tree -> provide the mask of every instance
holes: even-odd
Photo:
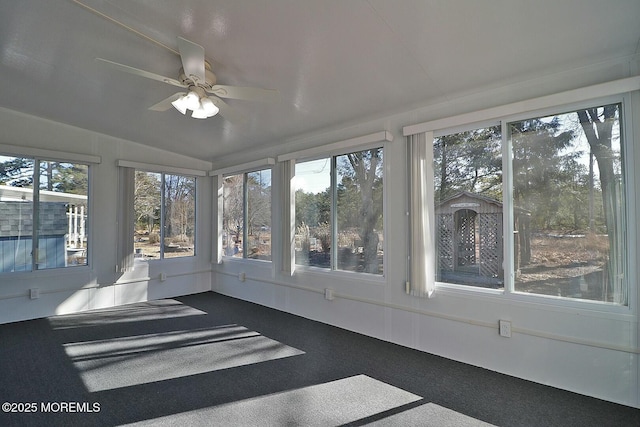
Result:
[[[296,209],[295,214],[297,227],[304,223],[311,227],[315,227],[319,224],[330,222],[330,209],[331,203],[330,188],[320,193],[307,193],[300,189],[295,192]]]
[[[39,172],[40,189],[44,190],[67,193],[87,195],[88,189],[88,166],[83,164],[38,160],[37,160]],[[1,157],[4,161],[0,162],[0,185],[8,185],[16,187],[32,187],[34,182],[34,172],[36,161],[32,159],[15,157]]]
[[[467,131],[439,137],[434,140],[434,168],[435,200],[442,201],[462,191],[485,195],[502,201],[501,178],[501,148],[500,126],[495,126],[482,129]]]
[[[379,264],[377,253],[379,238],[375,227],[381,225],[382,211],[382,185],[383,181],[382,170],[383,150],[379,148],[349,154],[339,158],[347,160],[341,162],[340,167],[344,185],[351,183],[359,195],[359,210],[356,222],[363,248],[364,272],[379,274]]]
[[[244,200],[243,193],[243,174],[229,176],[224,178],[223,189],[223,228],[229,237],[233,234],[236,234],[235,242],[241,241],[241,234],[243,223]],[[231,246],[231,242],[228,240],[228,246]]]
[[[565,167],[571,159],[577,157],[579,153],[568,152],[567,148],[573,144],[575,135],[573,131],[564,128],[557,117],[547,120],[533,119],[517,122],[510,124],[513,148],[513,170],[514,202],[517,207],[526,209],[532,213],[532,225],[539,229],[551,229],[558,224],[558,214],[564,194],[564,183],[573,181],[573,176]]]
[[[265,176],[269,171],[261,171],[247,174],[247,228],[249,235],[254,235],[257,229],[271,226],[271,183],[270,176]]]
[[[7,185],[17,187],[32,187],[33,183],[33,176],[34,162],[32,159],[28,159],[15,157],[0,157],[0,159],[6,159],[0,163],[0,185]]]
[[[623,254],[622,242],[623,224],[617,219],[623,216],[617,214],[622,206],[621,174],[619,154],[613,150],[613,133],[614,125],[619,119],[619,104],[613,104],[598,108],[591,108],[577,111],[577,116],[598,166],[604,216],[609,243],[608,276],[608,283],[612,288],[615,302],[626,303],[626,295],[623,291],[619,275],[623,270],[622,264]]]
[[[615,189],[617,180],[614,164],[614,160],[619,156],[613,151],[612,144],[612,133],[613,127],[618,115],[618,105],[614,104],[599,108],[592,108],[578,111],[577,115],[580,123],[597,163],[602,194],[603,205],[605,206],[604,215],[608,230],[614,230],[615,226],[613,221],[614,215],[612,208],[619,205],[619,201]]]
[[[62,192],[66,193],[88,195],[88,165],[79,164],[54,162],[41,162],[41,171],[45,170],[46,180],[46,189],[50,191]],[[41,176],[44,174],[41,172]]]
[[[159,222],[160,216],[160,178],[159,174],[149,173],[141,171],[135,171],[135,177],[134,200],[134,210],[136,218],[136,223],[147,228],[147,232],[150,234],[154,231],[155,225]]]
[[[183,241],[187,240],[190,244],[193,237],[193,229],[195,214],[195,179],[191,177],[164,174],[164,191],[165,195],[164,199],[165,209],[165,236],[174,239],[177,237]]]

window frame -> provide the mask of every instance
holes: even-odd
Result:
[[[51,275],[66,274],[77,271],[86,271],[92,268],[93,239],[92,235],[93,211],[93,165],[101,163],[101,158],[97,156],[86,155],[33,148],[27,148],[0,144],[0,156],[26,159],[34,162],[32,190],[32,198],[30,202],[32,208],[33,228],[30,236],[32,240],[30,248],[31,252],[31,266],[29,270],[0,272],[0,276],[22,275],[29,274],[38,276],[44,274]],[[40,190],[40,176],[39,169],[42,162],[64,163],[87,166],[87,194],[84,231],[85,232],[86,246],[85,263],[77,265],[67,265],[59,267],[39,268],[38,253],[41,249],[39,244],[40,226]]]
[[[139,164],[133,164],[134,174],[133,184],[135,189],[135,173],[140,172],[158,174],[160,177],[160,217],[159,221],[160,227],[160,257],[157,259],[142,259],[134,257],[134,263],[153,263],[170,260],[172,261],[194,259],[198,254],[197,248],[199,224],[198,205],[198,179],[202,175],[187,171],[183,171],[179,169],[156,167]],[[165,237],[165,213],[166,209],[165,196],[165,175],[176,175],[194,179],[194,222],[193,255],[173,257],[164,257],[165,251],[163,242]],[[131,248],[135,247],[132,235]],[[130,209],[135,210],[135,200]],[[122,162],[121,167],[126,165]]]
[[[248,226],[247,228],[249,198],[248,175],[254,173],[266,171],[268,170],[270,174],[271,183],[269,199],[270,204],[269,208],[271,223],[273,220],[273,202],[274,160],[269,158],[264,161],[254,162],[250,164],[246,164],[236,172],[231,172],[235,169],[229,168],[211,175],[218,175],[219,185],[222,192],[219,207],[219,245],[220,261],[232,260],[232,262],[242,262],[247,261],[268,264],[272,264],[274,260],[273,235],[271,238],[272,246],[271,244],[270,259],[251,258],[247,256],[248,252]],[[222,244],[224,239],[224,179],[233,176],[242,176],[242,220],[243,224],[242,231],[242,257],[236,257],[226,254]],[[274,226],[271,226],[272,231]]]
[[[636,186],[636,177],[633,171],[633,166],[637,155],[633,138],[632,102],[630,92],[589,98],[574,102],[553,104],[533,109],[524,108],[519,112],[499,116],[494,119],[458,124],[445,128],[433,129],[433,138],[469,130],[478,129],[499,123],[501,127],[503,205],[509,207],[503,211],[503,254],[505,275],[503,289],[492,289],[435,281],[437,292],[475,296],[483,295],[523,303],[540,303],[551,306],[579,309],[591,309],[608,313],[628,314],[637,310],[636,305],[638,286],[634,285],[638,274],[637,267],[633,268],[637,249],[637,227],[635,221],[629,220],[635,217],[637,210],[635,202]],[[553,296],[541,294],[519,292],[515,290],[514,263],[513,211],[513,193],[512,148],[507,126],[514,122],[541,117],[564,114],[587,108],[620,103],[620,132],[623,138],[621,148],[623,155],[623,164],[626,229],[627,240],[625,254],[626,271],[623,273],[628,296],[626,305],[583,299]],[[433,150],[433,140],[426,142]],[[429,165],[430,171],[434,172],[433,165]]]
[[[382,213],[383,230],[387,230],[387,168],[384,155],[387,143],[392,141],[394,137],[388,132],[383,132],[332,144],[324,151],[320,149],[311,149],[279,157],[278,160],[294,160],[294,166],[291,174],[295,177],[295,165],[321,159],[328,159],[331,165],[330,176],[330,189],[331,201],[330,206],[332,242],[337,242],[338,229],[337,194],[337,157],[359,152],[382,148],[383,158],[382,170],[383,188],[383,195],[382,199],[383,205]],[[382,265],[383,273],[379,274],[351,271],[338,268],[338,251],[334,250],[334,245],[332,244],[329,268],[299,264],[295,263],[295,244],[292,238],[291,251],[293,258],[291,264],[294,273],[299,272],[309,273],[315,275],[330,275],[334,277],[341,277],[350,279],[357,278],[363,278],[375,282],[386,282],[387,270],[387,256],[383,256]],[[387,254],[387,239],[383,238],[383,254]],[[290,203],[295,213],[295,198],[293,193]],[[350,142],[365,140],[368,142],[351,144]],[[295,225],[295,215],[292,215],[291,222]]]

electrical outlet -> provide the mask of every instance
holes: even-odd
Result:
[[[159,276],[159,280],[162,281],[166,281],[167,278],[166,273],[162,272],[161,272]]]
[[[38,299],[40,296],[40,292],[38,288],[31,288],[30,291],[30,299]]]
[[[500,336],[510,338],[511,336],[511,321],[501,320],[499,322],[499,332]]]
[[[238,277],[241,282],[244,282],[246,279],[246,274],[244,272],[240,272],[242,273],[239,273]]]

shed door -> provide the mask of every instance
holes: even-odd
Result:
[[[455,269],[461,271],[476,272],[477,268],[477,249],[478,235],[477,213],[470,209],[462,209],[455,212],[454,216],[455,226],[455,249],[457,253],[455,255]]]

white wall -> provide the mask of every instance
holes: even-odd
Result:
[[[272,156],[386,130],[392,132],[396,139],[385,146],[385,178],[386,182],[385,219],[385,278],[381,279],[345,273],[316,273],[298,270],[292,277],[280,272],[280,250],[274,249],[274,265],[250,260],[224,259],[214,273],[212,290],[403,345],[504,373],[588,395],[640,408],[639,387],[637,292],[630,304],[630,309],[612,313],[598,304],[569,307],[545,303],[538,299],[508,298],[498,295],[439,289],[433,299],[422,299],[405,295],[406,267],[407,201],[406,144],[402,135],[403,126],[470,112],[632,76],[638,72],[638,59],[632,60],[615,61],[476,94],[388,117],[370,119],[336,130],[322,132],[289,142],[275,150],[265,150],[259,155]],[[637,118],[640,110],[640,97],[637,92],[632,95],[633,135],[627,135],[628,142],[640,147],[640,122]],[[498,319],[512,321],[513,336],[505,339],[498,334]],[[273,218],[280,218],[281,196],[274,188],[275,200]],[[632,176],[636,199],[640,194],[640,173]],[[241,157],[220,160],[220,167],[242,162]],[[329,302],[323,295],[325,288],[333,288],[337,297]],[[635,268],[640,262],[634,248],[636,260],[632,277],[638,277]],[[247,274],[245,282],[237,279],[240,272]],[[631,241],[639,241],[636,228]],[[276,165],[274,183],[281,169]],[[274,234],[283,224],[274,224]],[[637,150],[634,164],[640,164]]]
[[[199,222],[201,238],[197,239],[196,257],[140,263],[133,272],[122,275],[116,272],[116,225],[118,198],[118,177],[116,161],[120,159],[208,171],[211,167],[210,163],[177,155],[119,139],[0,108],[0,152],[2,144],[99,156],[102,162],[91,167],[90,183],[89,266],[47,270],[25,273],[4,273],[0,275],[0,323],[29,319],[96,308],[103,308],[129,303],[206,291],[211,287],[211,269],[210,228],[211,206],[210,199],[211,185],[208,177],[199,180],[197,189],[198,203],[197,217],[206,219]],[[31,288],[40,289],[40,298],[31,300],[28,293]],[[167,281],[159,281],[161,271],[167,275]]]

